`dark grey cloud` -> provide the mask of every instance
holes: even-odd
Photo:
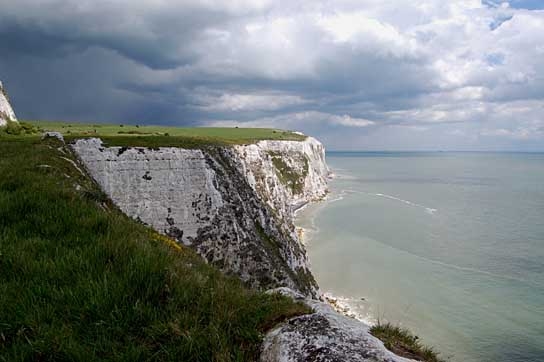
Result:
[[[14,1],[0,0],[0,78],[5,82],[20,117],[85,121],[185,125],[264,125],[297,129],[319,136],[332,148],[429,149],[486,149],[491,148],[544,149],[543,115],[544,92],[542,35],[544,31],[544,12],[534,11],[528,2],[499,3],[478,1],[400,0],[390,4],[375,0],[308,1],[288,2],[263,0],[154,2],[140,1],[70,0]]]

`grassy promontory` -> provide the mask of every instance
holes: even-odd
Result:
[[[242,361],[256,359],[262,335],[268,328],[289,317],[307,312],[307,308],[282,297],[248,290],[236,279],[226,277],[205,263],[191,250],[170,245],[170,241],[125,216],[111,204],[95,184],[75,167],[73,154],[58,141],[28,135],[22,136],[0,135],[0,361],[22,361],[26,360],[55,361],[99,360],[108,361]]]
[[[28,123],[42,130],[61,132],[67,140],[92,137],[99,137],[109,146],[167,147],[198,148],[207,145],[229,145],[254,143],[261,140],[287,140],[300,141],[306,139],[306,136],[289,131],[267,128],[240,128],[236,127],[224,128],[202,127],[195,128],[177,127],[153,126],[125,125],[91,124],[37,121],[28,121]]]

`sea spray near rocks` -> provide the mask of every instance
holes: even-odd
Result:
[[[370,326],[355,319],[338,312],[327,302],[309,299],[286,288],[280,288],[269,292],[290,296],[295,300],[305,303],[313,309],[314,313],[293,318],[270,331],[265,337],[262,347],[260,362],[338,361],[347,362],[406,362],[411,360],[398,356],[387,350],[381,341],[370,334]]]

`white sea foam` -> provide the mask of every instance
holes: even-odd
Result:
[[[337,311],[347,316],[358,320],[370,326],[375,325],[377,321],[367,312],[365,313],[360,311],[362,310],[361,305],[367,302],[365,298],[350,298],[342,296],[336,296],[329,292],[323,294],[324,299]]]
[[[328,203],[332,203],[340,201],[344,199],[348,192],[345,190],[343,190],[337,195],[333,198],[328,198],[330,199],[326,200],[327,202]]]
[[[329,203],[333,203],[344,200],[348,194],[361,194],[371,196],[384,198],[403,203],[410,206],[424,209],[427,213],[431,215],[435,214],[438,210],[424,205],[407,200],[391,195],[380,193],[372,193],[349,189],[347,189],[333,194],[329,194],[321,205],[318,210],[314,210],[310,217],[310,227],[303,228],[303,238],[305,244],[310,243],[313,236],[320,231],[315,222],[320,209],[326,207]],[[355,298],[335,295],[327,291],[323,296],[328,303],[336,310],[345,315],[356,319],[370,326],[375,325],[377,321],[370,308],[370,301],[362,298]],[[482,274],[496,278],[507,279],[524,283],[531,285],[540,286],[539,284],[534,284],[527,280],[498,274],[474,268],[461,266],[440,261],[428,258],[388,245],[390,247],[417,258],[436,265],[461,271]]]
[[[385,198],[403,203],[407,205],[424,209],[427,213],[432,215],[436,213],[439,209],[429,207],[407,200],[391,195],[380,193],[371,193],[362,191],[352,190],[345,190],[350,193],[360,194],[379,197]]]

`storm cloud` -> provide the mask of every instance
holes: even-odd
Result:
[[[331,149],[415,149],[544,150],[544,12],[536,1],[513,1],[509,3],[469,0],[407,0],[271,1],[267,0],[195,1],[0,0],[0,73],[20,118],[123,123],[216,126],[268,126],[300,130],[320,138]]]

